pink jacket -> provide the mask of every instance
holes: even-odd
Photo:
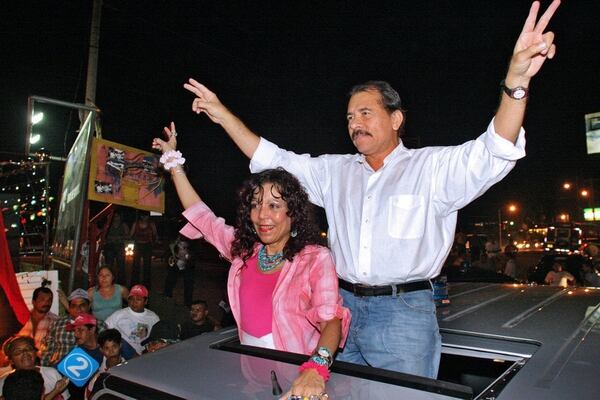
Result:
[[[276,349],[295,353],[310,354],[315,350],[320,336],[319,323],[336,317],[342,320],[342,339],[340,347],[345,343],[351,317],[348,309],[342,306],[342,300],[338,290],[338,280],[330,251],[323,246],[311,245],[301,250],[294,258],[292,262],[286,261],[282,269],[273,293],[273,311],[272,332]],[[240,273],[244,262],[238,257],[232,259],[231,244],[234,238],[234,228],[225,224],[224,220],[215,216],[213,212],[202,202],[198,202],[183,212],[189,223],[179,232],[190,239],[197,239],[202,237],[210,243],[227,259],[232,261],[228,279],[228,290],[230,305],[239,329],[240,313],[239,297]],[[255,252],[260,247],[257,243]]]

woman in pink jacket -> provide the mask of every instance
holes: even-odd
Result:
[[[226,225],[223,219],[216,216],[200,198],[189,182],[182,167],[185,160],[176,149],[176,128],[172,122],[170,128],[163,128],[169,140],[154,139],[152,147],[162,151],[161,163],[170,172],[179,197],[185,210],[183,214],[189,222],[180,232],[191,239],[205,237],[231,264],[228,281],[228,292],[232,311],[237,323],[241,343],[245,344],[310,355],[309,360],[300,367],[300,374],[289,393],[291,398],[302,397],[322,398],[335,352],[344,342],[350,322],[349,310],[343,306],[338,290],[338,281],[330,251],[319,243],[319,232],[313,221],[312,206],[305,191],[297,179],[283,169],[269,170],[252,175],[240,189],[236,228]]]

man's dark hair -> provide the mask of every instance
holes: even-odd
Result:
[[[3,387],[3,395],[5,400],[40,400],[44,393],[44,381],[42,375],[35,369],[21,369],[9,374],[5,379]]]
[[[391,114],[395,111],[400,111],[403,116],[403,120],[397,132],[399,137],[403,135],[406,118],[406,112],[402,107],[401,99],[398,93],[388,82],[382,81],[367,81],[367,82],[353,86],[349,92],[348,96],[351,97],[355,94],[360,92],[375,91],[379,93],[381,97],[381,101],[380,102],[385,109]]]
[[[116,329],[106,329],[99,334],[97,340],[100,346],[102,346],[108,341],[113,342],[120,345],[122,341],[122,337],[120,332]]]
[[[53,296],[52,290],[47,287],[43,287],[43,286],[35,289],[32,296],[32,300],[35,301],[39,295],[41,293],[45,293],[51,295],[49,296]]]
[[[291,231],[297,234],[290,237],[283,248],[283,255],[287,260],[292,261],[295,255],[308,245],[320,244],[320,238],[319,231],[314,219],[314,206],[310,203],[307,192],[297,178],[287,171],[281,168],[270,169],[251,175],[244,183],[239,191],[239,202],[236,227],[232,244],[232,255],[241,257],[244,262],[252,256],[255,245],[260,240],[249,217],[256,190],[261,199],[263,195],[263,184],[271,184],[279,193],[282,200],[286,202],[288,210],[287,214],[291,219]]]
[[[208,305],[207,301],[200,299],[196,299],[198,300],[194,300],[191,304],[192,306],[195,305],[200,305],[204,306],[205,309],[208,309]]]

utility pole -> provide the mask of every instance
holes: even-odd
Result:
[[[91,106],[95,107],[96,98],[97,68],[99,52],[100,36],[100,29],[102,5],[102,0],[94,0],[93,5],[93,11],[91,23],[90,40],[89,45],[88,62],[85,99],[85,104]],[[87,115],[87,111],[81,120],[84,121]]]

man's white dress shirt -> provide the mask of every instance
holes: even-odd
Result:
[[[311,201],[325,209],[329,226],[328,239],[336,264],[338,275],[346,281],[374,285],[406,282],[433,278],[438,275],[452,245],[458,211],[507,175],[517,160],[525,155],[525,136],[522,128],[515,144],[495,134],[492,120],[486,132],[476,139],[457,146],[408,149],[401,143],[386,157],[383,167],[375,172],[360,154],[311,156],[307,154],[300,155],[281,149],[263,137],[250,162],[252,173],[271,168],[282,167],[296,176],[308,191]]]

